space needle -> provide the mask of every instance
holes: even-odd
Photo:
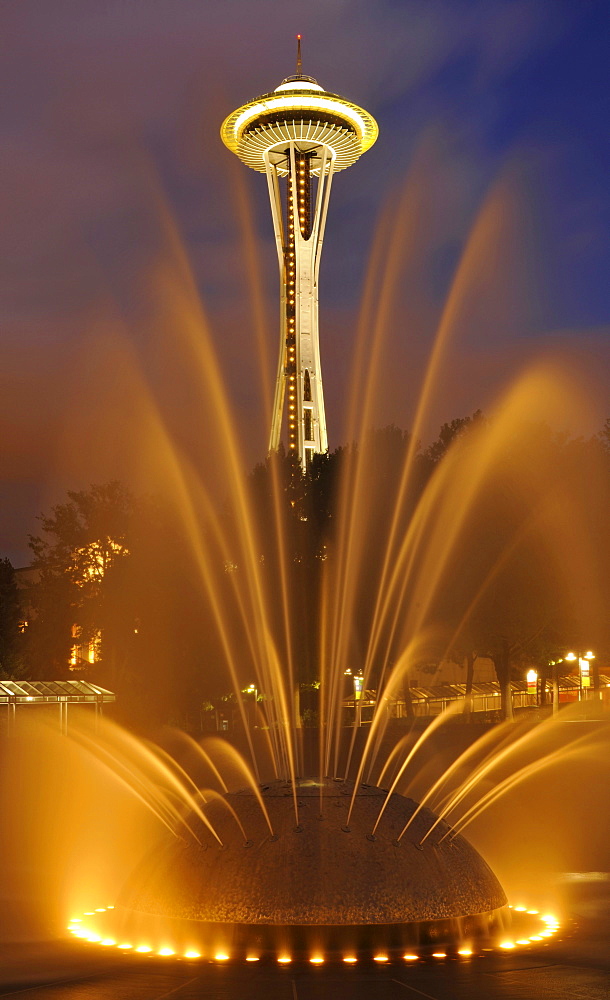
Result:
[[[296,455],[303,471],[307,470],[315,453],[325,453],[328,447],[320,357],[318,321],[318,291],[320,260],[333,174],[352,165],[376,141],[378,130],[374,117],[353,103],[322,88],[312,77],[302,74],[301,39],[298,35],[296,74],[283,80],[275,90],[241,106],[226,118],[221,127],[221,139],[245,164],[267,176],[280,276],[280,348],[269,445],[270,452],[279,448],[285,405],[287,410],[287,432],[289,453]]]

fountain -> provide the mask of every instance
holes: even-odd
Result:
[[[241,715],[242,758],[226,743],[195,749],[195,773],[108,724],[94,735],[86,725],[72,727],[72,741],[129,786],[167,831],[159,843],[142,851],[119,892],[91,902],[69,925],[77,936],[140,951],[222,958],[328,954],[412,957],[473,948],[476,942],[501,941],[507,916],[507,894],[482,856],[455,827],[453,810],[462,805],[464,822],[486,804],[495,761],[504,760],[502,747],[487,737],[457,754],[457,763],[409,797],[407,777],[417,786],[417,760],[439,723],[422,736],[410,729],[401,750],[388,727],[388,703],[406,686],[411,668],[431,646],[448,653],[502,576],[503,567],[532,535],[551,553],[559,529],[582,550],[575,480],[569,477],[551,499],[547,489],[554,459],[543,439],[515,448],[515,435],[523,420],[565,418],[566,398],[579,405],[571,384],[546,365],[528,372],[510,388],[488,421],[472,422],[422,485],[418,448],[436,378],[487,249],[497,205],[492,195],[473,229],[441,319],[412,430],[390,484],[380,462],[377,438],[365,434],[374,413],[375,386],[382,382],[383,317],[392,294],[392,274],[386,273],[373,342],[365,357],[362,345],[370,330],[366,300],[357,355],[358,404],[351,413],[350,430],[360,447],[346,450],[337,488],[339,516],[330,551],[316,551],[313,577],[299,575],[305,560],[290,553],[291,531],[309,516],[299,497],[289,500],[279,461],[269,460],[266,472],[269,493],[263,519],[256,514],[235,423],[195,288],[181,260],[172,271],[172,294],[189,320],[182,334],[199,376],[216,459],[221,454],[226,508],[221,517],[204,475],[184,461],[160,418],[154,424],[168,484],[183,518],[215,636]],[[344,679],[356,662],[366,688],[379,691],[370,727],[343,727]],[[314,658],[320,683],[317,728],[302,729],[299,698],[302,676]],[[480,559],[471,542],[492,503],[506,515],[507,536],[494,538]],[[408,190],[388,242],[392,256],[400,245],[412,193]],[[255,730],[240,693],[254,679],[259,716]],[[305,615],[302,584],[313,579],[316,600]],[[227,754],[234,777],[230,789],[219,761]],[[515,739],[517,754],[536,740],[528,733]],[[322,468],[310,455],[305,464],[309,476]],[[568,572],[549,592],[554,599]],[[451,629],[437,628],[443,615]],[[553,571],[562,563],[555,550]]]

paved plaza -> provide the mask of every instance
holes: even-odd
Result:
[[[597,931],[593,932],[593,925],[580,925],[553,944],[521,954],[506,955],[495,953],[472,959],[430,960],[411,965],[399,962],[377,967],[372,963],[352,966],[328,965],[314,968],[299,964],[283,967],[261,963],[255,966],[207,964],[141,959],[131,956],[110,956],[91,946],[46,946],[44,952],[22,947],[3,951],[1,997],[26,997],[30,1000],[182,1000],[333,1000],[344,997],[353,1000],[476,1000],[606,1000],[610,995],[610,957],[606,949],[608,923],[596,921]]]

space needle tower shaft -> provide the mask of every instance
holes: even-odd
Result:
[[[377,139],[377,124],[367,112],[341,97],[325,91],[314,79],[301,73],[301,39],[298,35],[297,74],[287,78],[273,91],[236,109],[224,122],[220,131],[223,142],[249,166],[266,173],[280,273],[280,348],[269,444],[270,452],[279,448],[285,410],[287,415],[287,438],[289,451],[297,457],[303,471],[307,470],[315,453],[326,453],[328,446],[320,357],[318,315],[318,291],[321,254],[333,174],[351,165]]]

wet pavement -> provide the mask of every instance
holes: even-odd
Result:
[[[413,1000],[608,1000],[610,993],[610,874],[607,870],[566,876],[561,886],[565,904],[564,920],[556,937],[531,944],[516,952],[486,951],[468,958],[454,954],[444,959],[428,957],[412,963],[401,959],[381,965],[369,960],[349,966],[339,962],[315,966],[303,961],[281,966],[271,959],[253,964],[233,962],[224,963],[127,953],[74,939],[39,944],[18,942],[0,944],[0,998],[13,997],[25,1000],[219,1000]],[[15,910],[9,921],[10,907],[0,905],[0,927],[18,929]]]
[[[470,959],[429,960],[407,965],[403,960],[381,966],[369,962],[347,967],[339,964],[314,967],[302,963],[281,967],[269,963],[225,965],[123,955],[108,955],[95,946],[67,944],[46,945],[42,950],[29,945],[1,949],[2,983],[0,997],[23,997],[32,1000],[177,1000],[337,1000],[344,997],[353,1000],[426,1000],[587,1000],[606,1000],[610,995],[610,956],[607,950],[609,923],[597,921],[580,923],[558,941],[517,954],[490,953]]]

